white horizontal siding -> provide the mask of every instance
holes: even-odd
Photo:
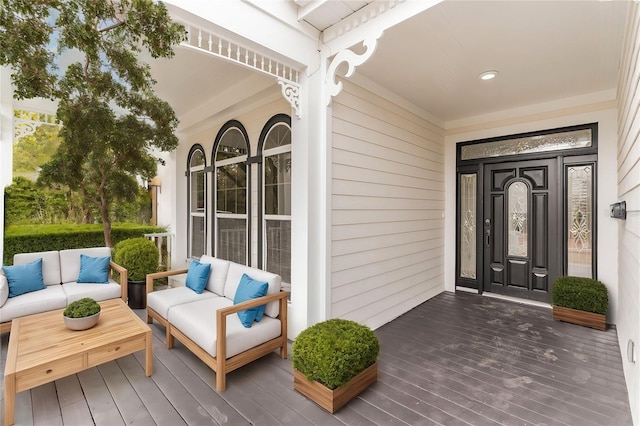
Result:
[[[619,224],[619,236],[618,283],[619,299],[617,328],[621,349],[631,409],[635,424],[640,424],[640,370],[638,366],[640,362],[640,140],[640,66],[638,61],[640,50],[640,11],[636,2],[631,5],[619,82],[618,97],[618,109],[619,113],[618,124],[618,198],[627,202],[627,220]],[[630,340],[635,342],[637,361],[635,365],[628,361],[626,355],[627,344]]]
[[[442,129],[363,88],[346,81],[344,91],[333,100],[331,172],[331,316],[352,319],[375,328],[393,319],[443,290],[444,252],[444,141]]]

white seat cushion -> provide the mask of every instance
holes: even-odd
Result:
[[[18,317],[65,308],[67,304],[67,297],[61,285],[48,285],[45,289],[31,292],[7,299],[5,303],[0,309],[0,322],[6,322]]]
[[[232,306],[233,302],[225,297],[218,297],[186,304],[182,304],[172,307],[169,311],[169,322],[186,335],[204,350],[214,357],[216,356],[216,311],[221,308]],[[232,314],[227,317],[227,333],[226,358],[229,358],[277,337],[281,335],[281,327],[280,320],[264,316],[260,322],[254,322],[251,328],[245,328],[240,321],[237,314]]]
[[[61,282],[64,283],[76,282],[78,280],[80,269],[80,255],[83,254],[86,256],[95,257],[106,257],[111,255],[111,249],[108,247],[95,247],[93,248],[87,248],[62,250],[59,252],[60,262],[60,268]]]
[[[215,294],[206,290],[199,294],[198,294],[191,289],[186,287],[176,287],[173,288],[151,292],[147,296],[147,306],[152,309],[164,318],[167,319],[169,309],[174,306],[199,300],[213,298],[218,298]]]
[[[57,285],[61,284],[60,259],[58,251],[48,251],[46,252],[22,253],[14,255],[13,263],[15,265],[31,263],[39,258],[43,258],[42,265],[43,281],[45,285]]]
[[[85,297],[90,297],[97,301],[119,298],[121,297],[121,286],[111,279],[108,283],[83,283],[71,282],[63,283],[62,286],[67,296],[67,304]]]
[[[267,295],[280,292],[281,284],[281,276],[262,270],[245,266],[235,263],[230,263],[224,290],[224,296],[230,300],[234,300],[236,291],[243,274],[247,274],[251,278],[255,280],[268,283]],[[265,315],[275,318],[278,316],[279,310],[278,301],[267,304],[265,311]]]

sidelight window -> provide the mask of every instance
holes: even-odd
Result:
[[[461,174],[459,183],[460,191],[460,212],[459,210],[460,222],[460,277],[472,279],[476,279],[477,275],[477,265],[476,261],[477,255],[476,245],[477,239],[477,229],[476,225],[477,217],[477,173],[470,173],[468,174]]]
[[[585,165],[571,165],[566,167],[567,190],[567,231],[566,235],[567,241],[567,275],[593,278],[593,163]]]

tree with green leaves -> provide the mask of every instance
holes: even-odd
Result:
[[[37,127],[33,134],[23,136],[15,141],[13,145],[13,168],[14,176],[22,176],[35,181],[42,166],[49,161],[56,152],[61,140],[58,135],[59,129],[56,125],[45,124]]]
[[[42,169],[40,180],[48,184],[62,184],[79,193],[99,209],[104,229],[105,245],[111,246],[111,230],[110,205],[115,200],[134,200],[138,190],[137,176],[147,180],[155,176],[158,159],[152,154],[153,150],[170,151],[177,147],[178,140],[174,132],[179,123],[171,106],[153,92],[154,83],[149,65],[139,59],[143,49],[153,58],[174,56],[173,47],[184,39],[184,27],[172,22],[164,5],[150,0],[0,0],[0,65],[11,66],[15,97],[19,99],[39,97],[58,100],[57,118],[63,123],[60,133],[62,140],[56,154]]]

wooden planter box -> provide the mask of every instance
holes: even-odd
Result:
[[[377,381],[377,363],[374,363],[343,386],[336,389],[332,390],[317,382],[308,380],[302,373],[294,368],[294,389],[307,397],[331,413],[334,413],[369,386]]]
[[[582,311],[569,308],[556,306],[554,304],[553,309],[553,319],[593,328],[598,330],[605,331],[606,329],[605,315]]]

